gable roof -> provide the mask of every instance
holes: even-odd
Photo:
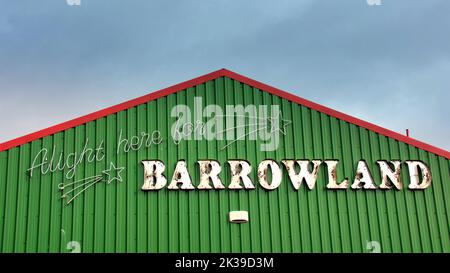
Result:
[[[36,140],[83,124],[118,112],[177,92],[224,76],[254,87],[258,89],[299,104],[328,115],[356,125],[405,143],[450,159],[450,152],[395,132],[324,106],[305,99],[249,78],[226,69],[221,69],[204,75],[160,90],[110,107],[71,120],[15,139],[0,144],[0,152]]]

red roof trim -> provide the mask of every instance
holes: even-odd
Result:
[[[226,71],[226,76],[234,79],[249,85],[291,101],[305,106],[331,116],[348,122],[375,132],[380,134],[414,146],[421,149],[431,152],[444,157],[450,160],[450,152],[417,140],[387,129],[365,121],[343,113],[332,109],[297,96],[246,77],[230,71]]]
[[[68,121],[18,138],[5,142],[0,144],[0,152],[32,141],[38,139],[60,132],[83,124],[132,107],[163,97],[181,90],[189,88],[217,78],[223,75],[223,70],[219,70],[184,82],[183,82],[137,98],[112,106]]]
[[[88,122],[139,105],[168,95],[220,77],[225,76],[257,88],[261,90],[281,97],[288,100],[305,106],[331,116],[348,122],[405,143],[450,159],[450,152],[433,146],[395,132],[340,112],[289,93],[225,69],[222,69],[160,90],[93,113],[41,130],[0,144],[0,152],[29,142]]]

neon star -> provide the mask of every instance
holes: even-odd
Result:
[[[282,114],[283,113],[279,112],[276,117],[273,117],[267,118],[271,130],[270,133],[273,133],[279,131],[281,134],[286,135],[286,129],[292,122],[292,121],[285,119],[283,119]],[[276,126],[278,122],[282,124],[279,124],[279,127]],[[274,121],[278,121],[277,123]]]
[[[126,167],[121,167],[117,168],[114,164],[112,161],[109,168],[110,169],[102,171],[102,174],[106,174],[108,177],[107,182],[105,183],[109,184],[115,180],[122,182],[122,178],[120,174],[125,168]],[[112,172],[115,172],[116,175],[113,175]]]

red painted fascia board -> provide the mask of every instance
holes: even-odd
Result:
[[[416,147],[450,159],[450,152],[392,131],[387,129],[354,117],[313,102],[265,84],[225,69],[221,69],[204,75],[143,96],[75,119],[44,129],[0,144],[0,152],[29,142],[88,122],[139,105],[203,83],[220,77],[225,76],[264,91],[278,96],[320,112],[356,125]]]
[[[444,157],[450,160],[450,152],[406,136],[371,123],[343,113],[305,99],[284,91],[265,84],[249,78],[231,71],[226,70],[224,74],[226,76],[269,93],[276,95],[288,100],[299,104],[331,116],[370,130],[380,134],[414,146],[421,149],[431,152]]]
[[[223,70],[218,70],[196,78],[177,84],[143,96],[118,104],[92,113],[76,118],[60,124],[55,125],[39,131],[17,138],[0,144],[0,152],[29,142],[81,125],[86,123],[130,108],[174,93],[203,83],[217,78],[223,76]]]

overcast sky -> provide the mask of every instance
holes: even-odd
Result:
[[[233,0],[159,1],[81,0],[81,6],[70,6],[63,0],[0,0],[0,143],[8,140],[136,97],[221,68],[226,68],[313,101],[404,134],[406,128],[410,129],[412,137],[450,151],[450,0],[381,0],[381,5],[368,5],[366,0],[252,1]]]

